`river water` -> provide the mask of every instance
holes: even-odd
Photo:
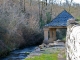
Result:
[[[30,55],[28,54],[35,50],[35,47],[37,46],[32,46],[34,47],[29,47],[22,49],[12,51],[9,56],[6,57],[1,59],[0,60],[23,60],[28,56],[26,55]]]

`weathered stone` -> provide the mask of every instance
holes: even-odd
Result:
[[[49,47],[53,47],[54,45],[54,43],[49,43],[49,45],[48,43]]]
[[[66,55],[66,59],[69,60],[80,60],[80,56],[79,58],[80,54],[80,45],[79,47],[80,43],[79,45],[80,41],[80,26],[74,21],[76,20],[71,20],[69,21],[68,22],[67,30],[66,43],[66,53],[67,51]]]
[[[40,50],[41,49],[47,46],[45,45],[47,44],[42,43],[44,44],[39,45]]]

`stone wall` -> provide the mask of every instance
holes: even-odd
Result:
[[[77,23],[76,23],[74,19],[70,19],[69,21],[68,19],[67,28],[66,43],[66,53],[67,51],[66,56],[66,60],[80,60],[80,25]]]

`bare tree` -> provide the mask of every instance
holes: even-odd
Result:
[[[38,0],[39,12],[39,17],[40,15],[40,0]]]
[[[53,6],[53,0],[51,0],[51,18],[52,20],[52,16]]]
[[[71,5],[73,1],[74,0],[66,0],[66,4],[67,4],[69,8],[69,13],[70,11]]]
[[[30,0],[30,7],[32,3],[32,0]]]
[[[23,5],[24,3],[24,12],[25,10],[25,0],[24,1]]]
[[[47,1],[49,0],[46,0],[46,7],[47,5]]]
[[[25,0],[20,0],[20,6],[22,11],[25,11]]]

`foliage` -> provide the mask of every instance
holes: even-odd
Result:
[[[65,37],[61,40],[66,41],[66,36],[63,36]]]
[[[80,16],[76,18],[76,20],[79,24],[80,23]]]
[[[9,54],[10,49],[6,46],[2,40],[0,40],[0,57],[3,57],[7,55],[8,54]]]
[[[52,13],[48,12],[46,14],[47,19],[47,23],[51,22],[51,14]]]
[[[80,16],[76,18],[76,19],[80,20]]]
[[[4,37],[7,32],[7,30],[5,28],[1,27],[0,28],[0,39],[3,40],[4,40]]]
[[[40,20],[39,23],[41,29],[45,24],[44,20],[42,19],[42,15],[40,15]]]
[[[51,22],[51,13],[50,12],[46,12],[46,19],[47,19],[45,24],[45,21],[43,19],[42,15],[40,15],[40,19],[39,24],[40,22],[40,28],[41,28],[46,24],[50,22]]]
[[[40,28],[42,28],[45,24],[43,20],[40,20]]]
[[[63,40],[66,39],[66,29],[61,29],[57,30],[57,39]]]
[[[30,28],[27,27],[26,29],[25,26],[21,28],[22,36],[26,43],[27,42],[28,42],[27,45],[36,45],[41,44],[43,40],[43,36],[42,33],[35,31]]]

